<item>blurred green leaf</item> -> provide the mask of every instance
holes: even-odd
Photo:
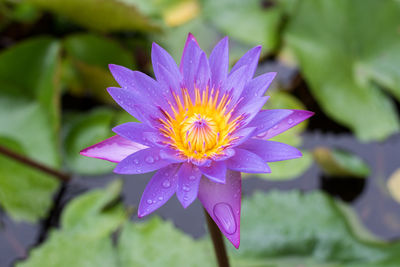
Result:
[[[325,112],[332,118],[353,130],[360,140],[382,140],[394,133],[399,131],[399,119],[393,102],[380,90],[382,86],[400,100],[400,38],[398,28],[400,24],[400,5],[394,1],[358,0],[349,1],[345,0],[332,1],[328,0],[310,0],[308,1],[299,1],[297,12],[294,12],[287,31],[287,40],[297,57],[301,70],[309,84],[312,92]]]
[[[297,159],[268,163],[271,169],[271,173],[265,174],[260,173],[258,174],[244,174],[244,177],[256,177],[268,180],[286,180],[295,178],[307,171],[313,162],[313,159],[311,155],[308,151],[303,151],[303,156]],[[266,109],[298,109],[302,110],[306,108],[298,99],[286,92],[274,90],[276,91],[266,92],[271,97],[263,108]],[[270,139],[270,140],[288,144],[296,147],[301,146],[302,142],[300,135],[307,127],[307,120],[282,133]]]
[[[252,46],[260,45],[269,52],[277,46],[279,39],[278,33],[282,15],[282,10],[280,6],[273,1],[271,7],[267,7],[263,8],[262,1],[258,0],[245,1],[237,0],[221,0],[217,1],[209,0],[204,0],[204,6],[203,15],[207,20],[211,22],[223,33],[239,41]]]
[[[76,198],[68,205],[61,218],[61,229],[51,231],[50,235],[47,241],[31,251],[27,260],[16,265],[20,267],[33,267],[38,266],[43,267],[64,266],[101,267],[99,266],[109,267],[118,266],[117,258],[112,244],[111,235],[126,219],[125,211],[120,203],[115,202],[119,196],[122,185],[120,181],[115,181],[109,185],[106,189],[100,190],[94,190]]]
[[[18,221],[22,220],[31,222],[35,222],[44,217],[51,206],[52,202],[52,196],[57,189],[59,184],[58,180],[38,170],[32,168],[1,154],[0,155],[0,205],[14,220]],[[21,146],[16,142],[11,139],[0,138],[0,145],[5,146],[17,153],[21,155],[25,154]]]
[[[210,241],[206,240],[196,241],[175,228],[171,222],[163,221],[157,217],[154,217],[145,222],[135,224],[131,223],[127,223],[124,227],[121,234],[118,246],[118,253],[122,267],[135,266],[173,266],[177,267],[182,266],[216,266],[216,263]]]
[[[365,178],[369,175],[370,171],[369,167],[361,158],[356,155],[344,150],[338,149],[332,149],[324,147],[318,147],[313,150],[313,155],[315,160],[326,174],[330,176],[339,177],[346,177]]]
[[[95,34],[76,34],[68,37],[64,40],[64,46],[66,51],[67,57],[64,63],[64,80],[65,86],[69,88],[72,93],[79,96],[89,93],[101,100],[105,102],[112,102],[111,97],[106,93],[106,88],[112,86],[118,86],[113,77],[108,69],[108,64],[115,64],[125,66],[134,70],[135,66],[132,54],[115,41]]]
[[[4,141],[0,144],[15,152],[52,167],[60,168],[60,155],[58,146],[59,138],[59,94],[58,77],[59,67],[58,60],[60,48],[57,42],[49,38],[37,38],[22,42],[4,51],[0,55],[0,124],[5,127],[0,127],[0,139]],[[0,205],[16,220],[23,220],[34,222],[43,217],[51,206],[53,194],[57,188],[58,182],[55,178],[40,172],[4,156],[0,156]]]
[[[54,0],[50,1],[46,0],[28,0],[26,1],[53,13],[67,17],[74,22],[90,29],[102,32],[117,31],[127,31],[131,30],[146,31],[155,31],[159,29],[159,26],[154,23],[137,9],[134,5],[127,4],[126,1],[110,0],[106,1],[100,0],[71,0],[67,1],[61,0]]]
[[[359,236],[351,226],[357,225],[349,223],[345,214],[331,198],[319,192],[304,194],[294,191],[285,193],[274,191],[267,194],[259,193],[244,201],[242,206],[241,245],[239,250],[231,250],[230,253],[234,260],[234,266],[261,266],[282,267],[297,266],[334,267],[367,266],[382,267],[397,266],[400,262],[398,254],[400,243],[386,244]]]
[[[90,33],[83,34],[76,34],[68,36],[64,41],[64,44],[67,54],[75,60],[81,61],[87,64],[96,66],[108,69],[108,64],[117,64],[131,68],[134,66],[133,55],[114,40]]]
[[[21,145],[27,156],[53,167],[60,167],[60,158],[58,144],[58,133],[60,116],[59,107],[59,58],[59,43],[49,38],[37,38],[22,42],[6,50],[0,54],[0,124],[7,127],[0,127],[0,136],[2,136],[14,139]]]
[[[109,109],[97,109],[85,114],[79,113],[67,115],[69,119],[65,126],[65,135],[64,146],[67,166],[74,172],[86,175],[90,174],[92,175],[110,172],[115,166],[115,164],[107,161],[86,157],[79,154],[82,149],[99,142],[113,135],[111,131],[112,126],[115,115],[114,111]]]

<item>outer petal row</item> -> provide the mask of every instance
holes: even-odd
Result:
[[[84,149],[79,153],[84,156],[106,160],[117,163],[121,161],[128,156],[147,147],[141,144],[133,142],[120,136],[116,135]]]

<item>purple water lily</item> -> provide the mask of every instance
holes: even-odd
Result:
[[[282,143],[266,140],[285,131],[313,115],[310,111],[281,109],[273,110],[262,109],[268,98],[264,94],[277,73],[266,73],[253,78],[258,63],[261,47],[256,47],[248,51],[229,71],[228,38],[223,38],[215,47],[209,57],[202,51],[193,35],[189,34],[184,49],[179,69],[172,57],[162,48],[154,43],[152,47],[152,62],[156,80],[138,71],[132,71],[122,66],[110,65],[110,70],[121,88],[112,87],[107,90],[119,105],[142,123],[128,122],[112,129],[117,135],[83,150],[81,154],[90,157],[99,158],[118,163],[114,172],[120,174],[139,174],[156,171],[143,193],[138,210],[138,216],[143,217],[156,210],[175,194],[184,208],[188,207],[197,197],[223,233],[237,249],[240,243],[241,172],[252,173],[270,173],[267,163],[301,157],[301,153],[298,149]]]

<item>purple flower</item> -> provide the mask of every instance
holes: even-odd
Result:
[[[138,210],[138,217],[146,216],[160,207],[175,193],[184,208],[188,207],[197,197],[226,237],[227,237],[237,249],[240,243],[241,172],[252,173],[267,173],[271,171],[266,162],[286,160],[301,157],[301,152],[295,148],[285,144],[268,140],[312,116],[312,112],[300,110],[261,110],[268,97],[263,95],[277,73],[266,73],[253,78],[261,50],[260,46],[251,49],[228,71],[228,38],[226,37],[217,44],[209,57],[202,51],[193,35],[189,34],[185,45],[179,69],[172,57],[162,48],[154,43],[152,47],[152,62],[156,80],[138,71],[132,71],[121,66],[110,65],[110,70],[121,88],[112,87],[107,90],[119,105],[142,123],[130,122],[117,126],[113,130],[117,135],[85,149],[80,153],[85,156],[103,159],[118,163],[114,172],[120,174],[139,174],[157,171],[144,190]]]

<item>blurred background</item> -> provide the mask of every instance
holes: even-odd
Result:
[[[396,267],[400,266],[400,80],[400,0],[153,0],[0,0],[0,266],[216,266],[211,243],[207,235],[202,208],[198,200],[184,211],[175,197],[153,215],[141,220],[136,219],[136,209],[142,192],[151,175],[121,176],[111,174],[114,164],[80,156],[79,151],[112,135],[111,128],[117,124],[135,120],[117,106],[106,92],[106,87],[117,86],[106,66],[111,63],[121,65],[153,75],[150,56],[152,41],[160,44],[179,62],[187,34],[192,31],[207,54],[223,35],[230,37],[230,59],[232,64],[251,47],[262,44],[263,48],[257,75],[271,70],[279,74],[267,94],[272,96],[265,108],[307,109],[315,112],[316,116],[273,139],[301,148],[304,156],[299,159],[271,164],[272,174],[243,175],[242,243],[238,252],[227,242],[232,266]],[[43,168],[53,170],[54,175],[44,172]]]

